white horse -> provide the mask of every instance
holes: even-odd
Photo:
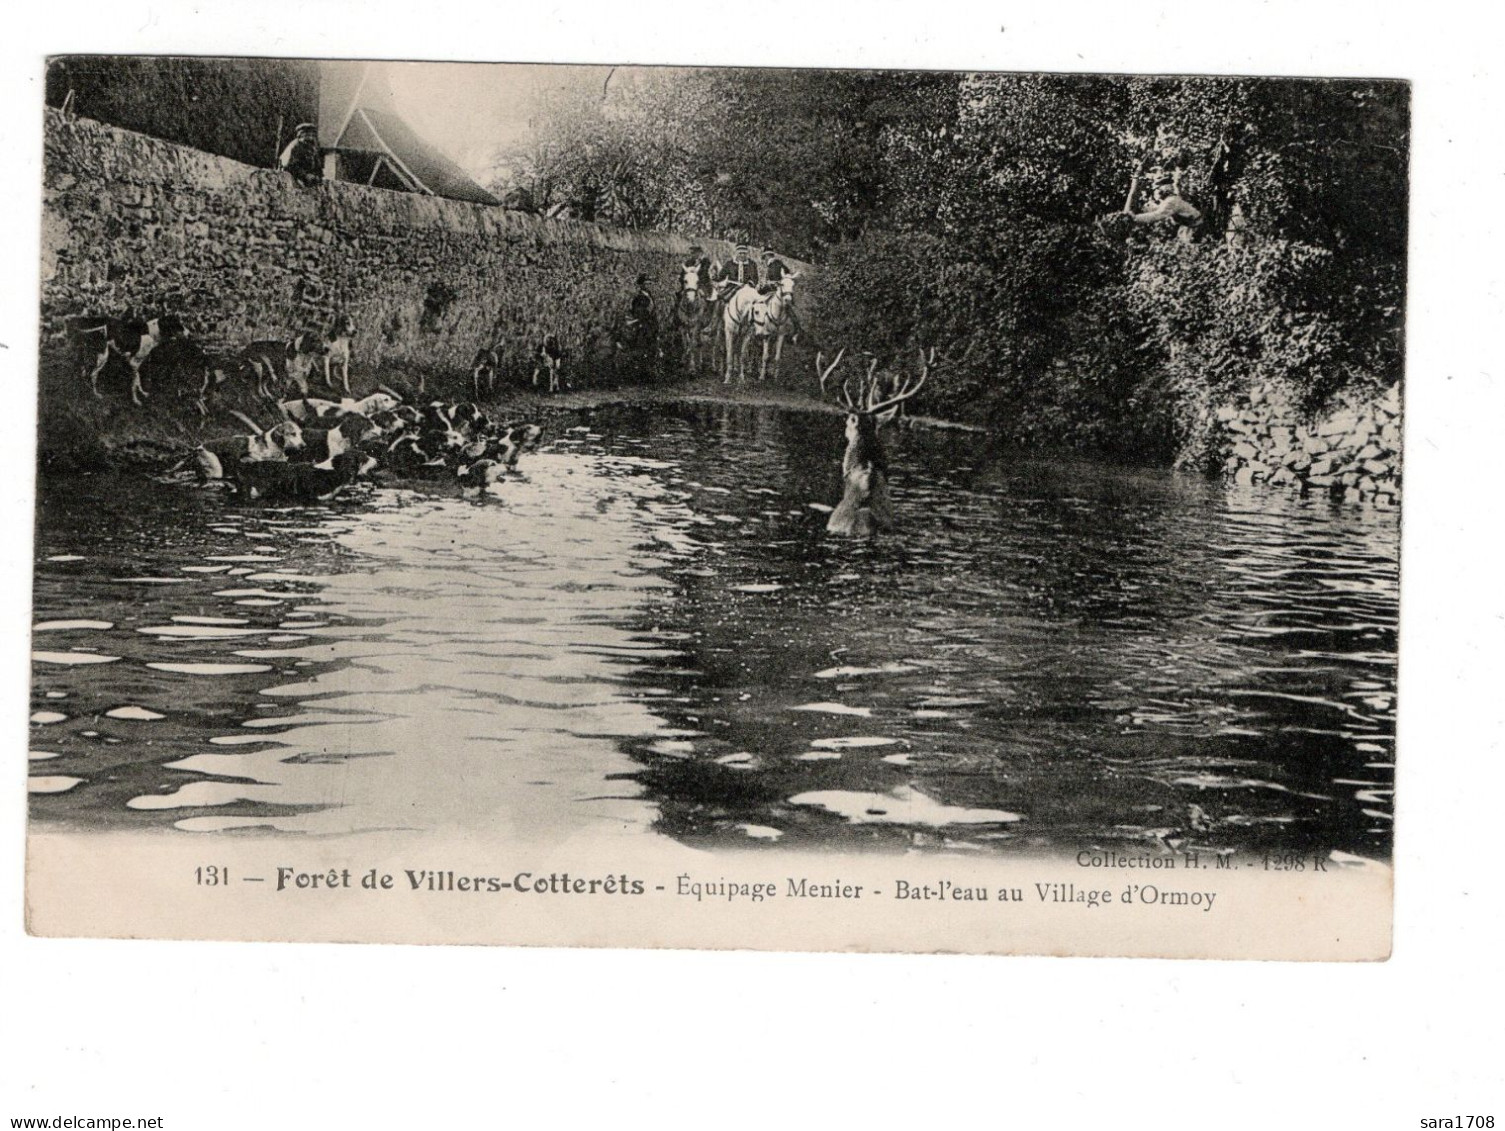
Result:
[[[791,333],[795,272],[790,272],[780,279],[774,292],[766,296],[761,295],[750,285],[744,285],[726,301],[723,317],[726,357],[724,383],[731,384],[733,349],[737,350],[739,365],[739,381],[746,381],[746,352],[754,337],[762,342],[762,353],[758,379],[763,382],[767,374],[770,340],[774,347],[773,375],[777,379],[784,337]]]

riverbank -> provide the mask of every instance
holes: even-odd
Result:
[[[729,404],[841,415],[844,410],[830,402],[801,391],[766,382],[727,385],[714,377],[694,381],[609,388],[581,388],[553,394],[522,390],[483,404],[490,409],[494,403],[508,413],[543,413],[587,410],[606,406],[664,403]],[[905,416],[907,426],[987,434],[988,429],[978,425],[925,416]]]
[[[1208,412],[1212,458],[1205,472],[1230,484],[1263,486],[1269,490],[1328,496],[1339,502],[1388,508],[1398,506],[1400,494],[1400,407],[1397,389],[1370,403],[1344,407],[1318,422],[1301,423],[1285,399],[1263,388],[1245,401]],[[39,470],[45,481],[77,474],[150,473],[172,466],[203,441],[246,432],[245,417],[265,427],[277,422],[277,408],[244,384],[222,387],[209,397],[207,414],[200,414],[191,388],[178,393],[169,385],[159,385],[141,407],[120,395],[62,397],[63,388],[78,389],[77,380],[44,377],[39,419]],[[528,419],[555,433],[574,425],[595,411],[624,406],[734,405],[840,417],[843,409],[802,389],[769,381],[726,384],[714,376],[693,380],[579,387],[552,394],[525,385],[507,384],[480,403],[491,416],[504,420]],[[451,384],[424,392],[398,372],[384,372],[353,380],[355,396],[388,387],[412,403],[462,394]],[[903,418],[903,427],[989,435],[991,430],[976,424],[916,415]]]
[[[68,400],[45,395],[46,381],[39,416],[39,468],[44,477],[154,467],[174,461],[207,439],[245,432],[245,423],[234,414],[239,413],[267,427],[276,422],[276,408],[247,389],[220,389],[211,399],[207,415],[201,414],[191,398],[174,396],[164,388],[139,407],[122,398],[97,399],[89,395]],[[507,387],[480,402],[489,414],[504,419],[525,418],[545,424],[570,415],[613,406],[667,404],[728,404],[840,415],[840,407],[800,391],[766,382],[726,385],[714,377],[694,381],[576,388],[553,394],[529,388]],[[422,396],[391,374],[382,379],[353,380],[356,396],[386,384],[416,403]],[[905,417],[906,426],[985,433],[981,426],[921,416]]]

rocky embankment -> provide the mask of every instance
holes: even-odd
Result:
[[[1219,408],[1216,413],[1224,477],[1238,484],[1261,484],[1313,494],[1325,494],[1349,503],[1367,503],[1383,507],[1399,504],[1402,469],[1402,419],[1398,385],[1371,399],[1343,404],[1321,419],[1304,422],[1284,391],[1263,385],[1255,388],[1244,402]]]

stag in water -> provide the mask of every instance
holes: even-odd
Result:
[[[922,389],[934,359],[934,350],[920,350],[918,374],[888,377],[877,373],[877,360],[872,358],[865,376],[858,377],[855,384],[850,376],[833,388],[836,402],[847,411],[846,428],[847,445],[842,464],[844,492],[842,500],[829,517],[827,532],[843,535],[868,536],[895,525],[888,490],[888,461],[878,429],[892,420],[903,404]],[[816,365],[823,396],[845,353],[842,349],[828,367],[823,365],[823,355],[817,354]]]

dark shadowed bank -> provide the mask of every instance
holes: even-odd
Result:
[[[207,418],[180,405],[132,407],[129,402],[108,404],[86,399],[64,404],[53,398],[45,408],[39,432],[39,469],[46,476],[114,472],[154,472],[173,465],[202,440],[245,431],[232,409],[269,425],[277,419],[266,402],[243,392],[219,398]],[[730,404],[839,415],[842,409],[800,390],[769,383],[725,386],[718,378],[570,389],[557,395],[520,389],[481,399],[480,403],[493,416],[537,421],[548,431],[561,431],[600,409],[634,405]],[[984,425],[911,414],[903,419],[904,426],[932,430],[986,432]],[[364,380],[355,383],[362,392],[386,382]],[[832,423],[833,436],[841,422]]]

